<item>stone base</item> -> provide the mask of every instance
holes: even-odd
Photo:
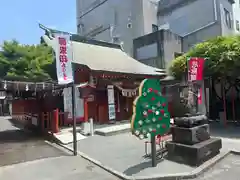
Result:
[[[217,155],[222,147],[222,143],[221,139],[216,138],[212,138],[210,139],[194,145],[186,145],[173,142],[166,142],[166,146],[168,153],[168,159],[177,162],[186,164],[192,166],[198,166],[205,162],[206,161]]]
[[[172,138],[173,142],[184,144],[192,145],[210,139],[209,125],[207,124],[203,124],[205,125],[202,125],[190,128],[179,127],[175,127],[177,126],[171,128]]]
[[[202,125],[204,124],[208,124],[208,120],[206,116],[204,115],[196,115],[198,116],[194,116],[178,117],[174,118],[174,124],[177,126],[181,127],[190,128],[196,126]]]

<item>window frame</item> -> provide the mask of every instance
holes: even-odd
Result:
[[[239,31],[240,31],[240,21],[238,20],[236,20],[236,30]]]
[[[231,15],[229,11],[225,8],[224,9],[224,16],[225,22],[228,28],[232,28],[232,24]]]

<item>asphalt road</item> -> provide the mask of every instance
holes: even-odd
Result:
[[[7,118],[0,117],[0,166],[3,166],[8,165],[40,159],[52,157],[56,157],[63,156],[67,155],[67,153],[58,149],[47,144],[43,138],[33,133],[23,131],[23,130],[18,129],[17,125]]]
[[[0,117],[0,179],[9,180],[51,180],[80,180],[78,179],[87,180],[117,180],[118,178],[86,160],[78,156],[73,156],[67,152],[49,144],[45,142],[43,138],[35,134],[21,130],[19,130],[19,124],[17,124],[13,121],[8,118]]]

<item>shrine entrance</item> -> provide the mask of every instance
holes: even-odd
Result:
[[[210,97],[211,101],[209,101],[209,110],[210,114],[209,115],[211,119],[216,120],[220,120],[224,119],[224,111],[226,111],[226,117],[225,117],[227,121],[226,123],[234,123],[239,124],[240,122],[240,113],[236,110],[240,108],[240,79],[232,80],[230,78],[224,83],[222,83],[220,79],[214,78],[216,79],[210,79],[210,89],[211,89],[210,93]]]

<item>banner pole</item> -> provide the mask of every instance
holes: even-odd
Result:
[[[73,144],[74,156],[77,156],[77,139],[76,124],[75,109],[75,87],[74,82],[73,80],[72,87],[72,112],[73,128]]]
[[[70,35],[71,50],[72,56],[72,61],[71,66],[72,64],[72,74],[73,78],[72,87],[72,113],[73,129],[73,152],[74,156],[77,156],[77,139],[76,122],[76,109],[75,105],[76,107],[75,94],[75,66],[73,62],[74,55],[72,41],[72,36]]]

